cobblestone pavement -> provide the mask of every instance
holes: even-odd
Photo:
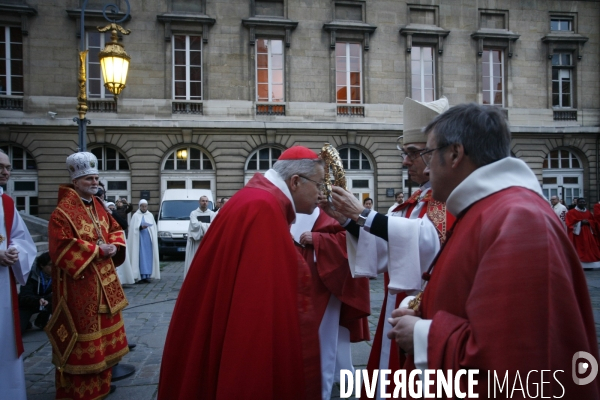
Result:
[[[155,400],[156,396],[163,348],[172,312],[183,279],[183,260],[172,260],[167,262],[161,262],[161,280],[146,284],[129,285],[124,288],[130,304],[123,312],[128,340],[132,343],[136,343],[137,347],[123,358],[122,363],[134,365],[137,369],[133,376],[114,383],[119,389],[107,398],[111,400]],[[51,363],[51,347],[44,332],[34,328],[25,332],[23,337],[25,348],[25,370],[28,400],[54,400],[54,367]],[[383,276],[375,280],[370,280],[371,304],[372,314],[369,319],[373,339],[383,299]],[[596,325],[596,330],[600,333],[600,271],[586,271]],[[371,347],[370,342],[352,344],[353,360],[356,368],[365,368]],[[339,399],[339,387],[334,387],[331,399]]]

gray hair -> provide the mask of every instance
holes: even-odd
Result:
[[[465,152],[478,168],[510,156],[510,149],[511,133],[505,118],[499,109],[493,106],[485,106],[473,103],[456,105],[437,117],[424,128],[424,134],[433,133],[439,148],[453,144],[462,144]]]
[[[279,174],[281,178],[285,181],[292,177],[294,175],[299,175],[310,176],[314,174],[317,166],[319,165],[323,166],[324,164],[323,160],[319,158],[320,159],[311,159],[289,160],[280,160],[275,163],[272,168]]]

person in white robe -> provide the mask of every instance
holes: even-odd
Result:
[[[140,280],[137,282],[149,283],[149,278],[156,279],[160,279],[160,269],[157,230],[153,215],[148,210],[148,204],[146,200],[142,199],[139,203],[139,208],[133,215],[129,227],[129,233],[127,243],[130,248],[129,254],[131,267],[133,270],[140,274]]]
[[[382,307],[379,324],[382,325],[382,337],[375,336],[375,341],[381,340],[381,354],[371,354],[368,368],[389,369],[393,363],[391,359],[399,356],[392,351],[392,341],[386,336],[393,327],[387,322],[396,306],[406,306],[408,297],[398,304],[397,294],[403,292],[409,295],[416,295],[422,288],[422,275],[428,268],[440,248],[440,233],[428,215],[428,204],[431,200],[431,189],[428,176],[425,172],[425,166],[419,154],[424,150],[426,139],[420,130],[436,116],[449,108],[448,100],[444,97],[439,100],[428,103],[423,103],[407,98],[404,103],[404,134],[401,147],[403,163],[408,169],[409,178],[421,186],[406,202],[390,209],[386,218],[372,210],[363,209],[362,204],[350,193],[340,188],[334,188],[333,199],[334,210],[328,212],[351,232],[355,229],[360,231],[358,238],[352,234],[347,235],[348,260],[354,277],[377,277],[378,274],[388,272],[390,282],[386,288],[386,300]],[[387,225],[387,240],[371,233],[376,218]],[[380,399],[380,391],[378,387],[375,398]]]
[[[0,270],[0,397],[13,400],[27,400],[26,385],[23,364],[23,354],[18,354],[17,340],[21,344],[21,337],[17,337],[16,325],[19,325],[13,312],[13,294],[16,299],[16,288],[11,281],[11,271],[17,284],[25,285],[37,253],[35,245],[22,218],[14,207],[14,202],[3,191],[0,186],[0,194],[2,198],[0,202]],[[5,185],[9,179],[11,166],[8,156],[0,151],[0,185]],[[5,206],[11,206],[14,215],[8,243],[6,239],[7,235]]]
[[[124,262],[120,265],[116,267],[117,275],[121,284],[134,284],[137,280],[141,280],[140,279],[139,269],[133,270],[130,263],[128,247],[126,247],[126,254]],[[105,206],[107,210],[120,225],[127,231],[128,225],[125,219],[117,213],[117,208],[114,202],[105,202]]]
[[[199,200],[199,208],[198,208],[190,213],[190,221],[187,236],[186,251],[184,267],[184,280],[186,276],[192,261],[204,235],[205,235],[216,213],[209,209],[208,208],[209,200],[207,196],[201,196]]]

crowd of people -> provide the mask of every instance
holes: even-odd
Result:
[[[402,192],[395,193],[395,202],[384,215],[374,210],[372,198],[359,199],[335,184],[327,197],[324,193],[324,159],[306,147],[294,146],[283,152],[270,171],[256,174],[236,195],[219,199],[211,211],[206,195],[198,199],[199,207],[190,213],[183,283],[172,316],[164,348],[158,391],[158,399],[327,399],[342,370],[354,371],[349,343],[371,340],[367,318],[370,314],[369,279],[383,274],[385,295],[366,371],[369,377],[382,370],[418,373],[422,381],[426,370],[451,373],[459,390],[466,391],[468,380],[460,372],[477,370],[478,385],[469,389],[481,398],[486,397],[495,372],[511,383],[520,381],[524,397],[537,383],[520,380],[531,371],[563,371],[542,383],[545,396],[574,399],[600,398],[600,380],[584,384],[571,377],[571,364],[582,351],[598,359],[598,348],[592,308],[583,268],[600,268],[600,203],[592,215],[583,197],[569,210],[553,195],[549,207],[535,175],[524,162],[510,156],[511,133],[504,117],[496,108],[467,103],[450,107],[446,98],[426,103],[405,99],[404,135],[397,141],[404,167],[418,188],[406,201]],[[53,347],[57,399],[97,399],[112,393],[111,370],[129,350],[122,313],[128,303],[121,284],[160,279],[156,224],[144,198],[128,223],[131,205],[119,198],[115,203],[104,201],[95,155],[81,151],[66,158],[72,184],[59,187],[58,204],[49,222],[49,252],[40,255],[33,267],[36,249],[11,199],[2,193],[0,235],[0,276],[2,309],[0,388],[11,387],[10,398],[25,399],[20,333],[30,324],[45,328]],[[375,398],[384,398],[399,388],[397,379],[373,381]],[[0,186],[10,177],[9,158],[0,151]],[[432,379],[428,391],[441,393],[440,380]],[[15,283],[23,285],[17,297]]]

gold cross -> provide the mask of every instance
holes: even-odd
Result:
[[[0,244],[4,242],[6,238],[2,235],[0,233]]]

